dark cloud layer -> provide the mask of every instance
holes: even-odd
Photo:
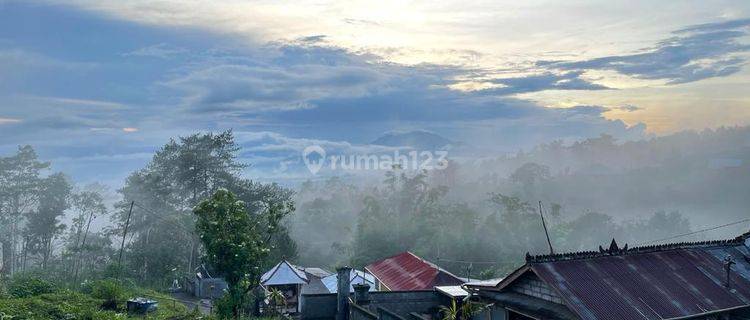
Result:
[[[601,70],[613,70],[623,74],[643,79],[661,79],[673,84],[693,82],[708,78],[726,76],[738,72],[747,60],[746,53],[750,50],[750,46],[741,42],[741,38],[747,36],[750,25],[750,18],[719,23],[705,24],[685,28],[675,32],[676,36],[660,42],[653,48],[646,49],[641,53],[626,55],[611,56],[581,61],[541,61],[536,64],[544,68],[570,71]]]

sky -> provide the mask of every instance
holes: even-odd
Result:
[[[437,1],[431,2],[397,1],[360,2],[278,1],[0,1],[0,154],[9,154],[22,144],[32,144],[43,158],[78,181],[120,185],[128,173],[143,166],[169,138],[196,132],[232,129],[242,149],[241,160],[251,165],[245,174],[260,180],[295,181],[309,177],[310,173],[299,169],[302,151],[311,144],[342,153],[364,153],[384,150],[371,142],[388,133],[427,131],[482,151],[482,155],[507,153],[554,140],[573,141],[608,133],[623,142],[682,131],[750,124],[750,72],[747,66],[750,50],[750,1]]]

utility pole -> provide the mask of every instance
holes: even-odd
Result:
[[[543,214],[542,206],[542,202],[540,200],[539,203],[539,210],[543,227],[548,244],[550,252],[550,254],[554,254],[553,247],[552,247],[550,239],[546,225]]]
[[[124,245],[132,212],[134,204],[134,201],[131,201],[131,203],[125,225],[120,249],[118,261],[118,281],[122,273],[121,272],[122,264],[121,264]]]

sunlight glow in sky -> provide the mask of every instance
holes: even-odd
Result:
[[[747,67],[750,50],[750,1],[347,1],[333,2],[307,1],[35,1],[0,1],[0,150],[7,152],[22,144],[33,144],[49,159],[62,158],[62,167],[76,171],[89,166],[111,168],[87,179],[115,180],[146,161],[150,152],[173,136],[203,130],[234,129],[248,152],[244,158],[255,165],[252,174],[286,177],[285,163],[312,141],[340,149],[368,148],[371,141],[390,131],[427,130],[457,141],[470,141],[477,147],[502,153],[557,139],[569,141],[608,133],[624,141],[691,129],[750,124],[750,74]]]

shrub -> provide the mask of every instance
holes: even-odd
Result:
[[[6,281],[0,275],[0,299],[5,299],[9,298],[9,294],[8,294]]]
[[[53,283],[37,277],[23,275],[12,277],[8,287],[8,291],[11,297],[20,298],[35,296],[48,293],[53,293],[58,290],[57,286]]]
[[[95,282],[91,286],[91,295],[95,298],[100,299],[105,301],[102,304],[102,308],[110,310],[116,310],[118,301],[123,300],[125,294],[123,289],[120,283],[116,281],[112,280],[100,280]]]

